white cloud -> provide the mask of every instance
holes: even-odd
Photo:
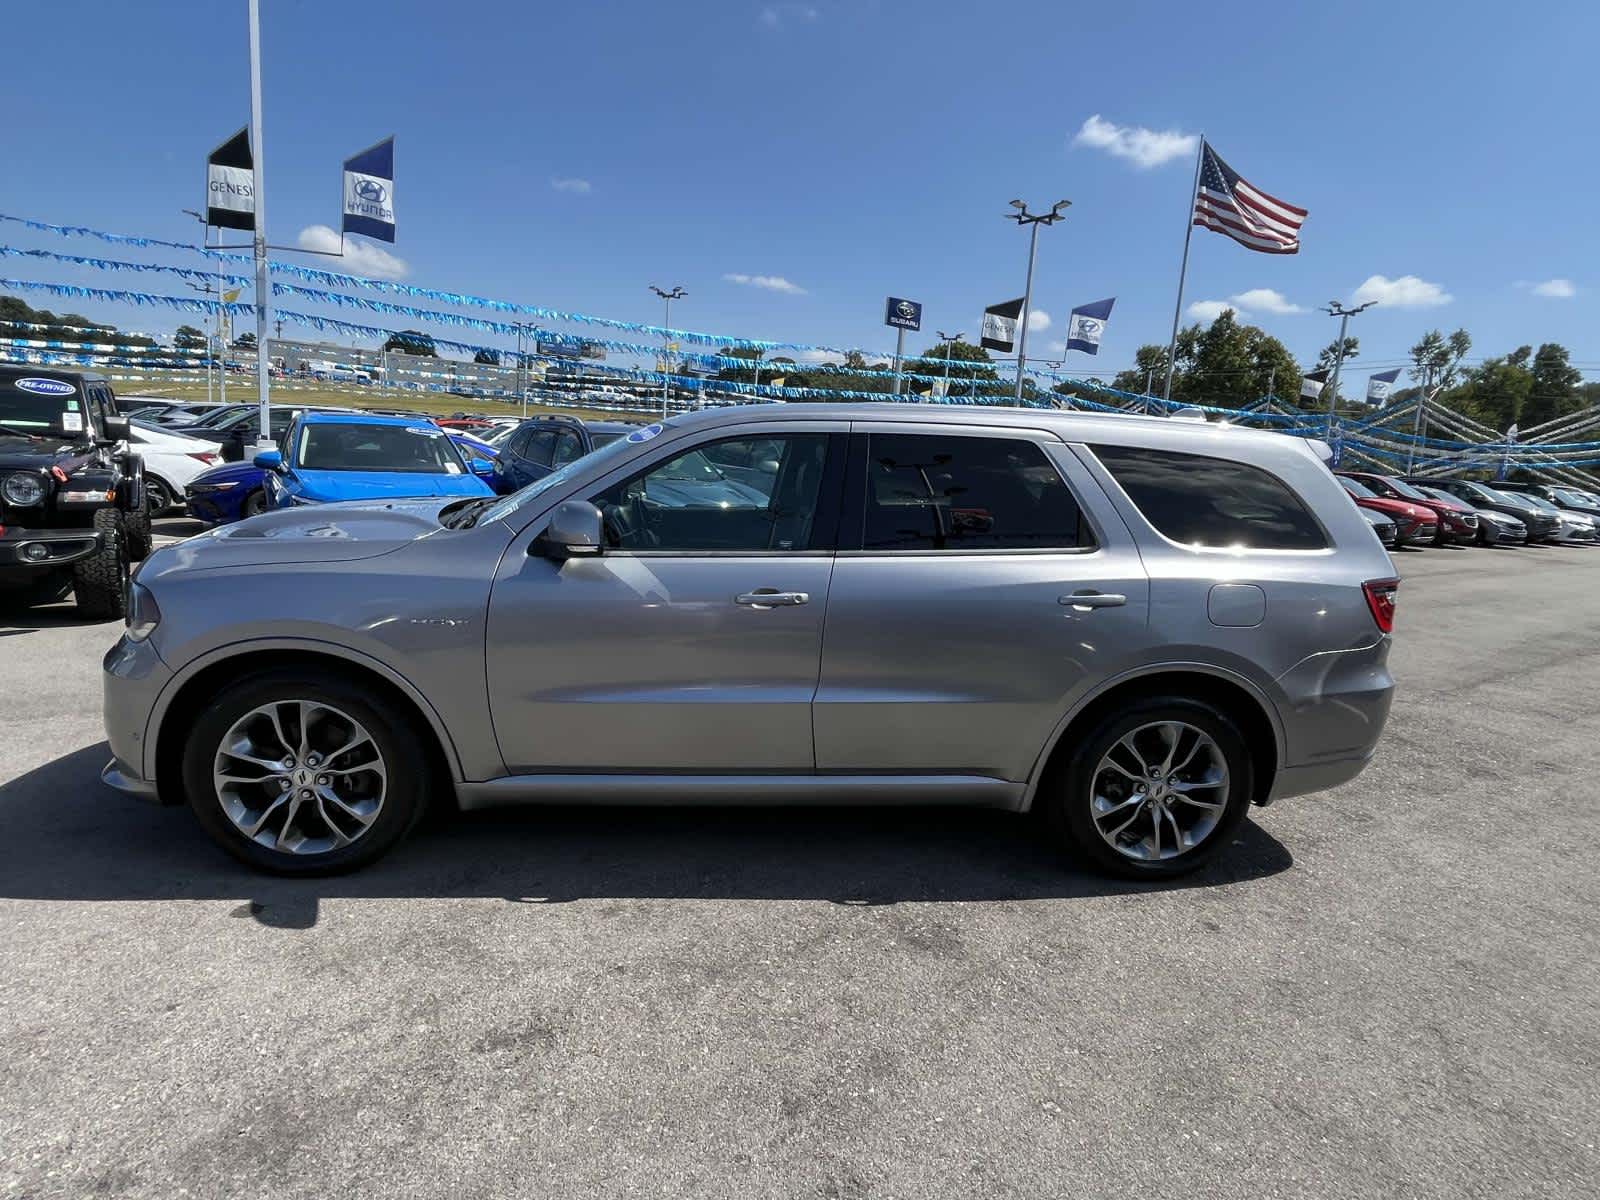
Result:
[[[753,275],[741,273],[725,273],[722,277],[725,281],[791,295],[805,295],[807,290],[782,277],[773,275]]]
[[[1282,293],[1270,288],[1256,288],[1231,296],[1230,300],[1233,306],[1240,311],[1254,310],[1277,315],[1286,315],[1304,312],[1304,308],[1289,301]]]
[[[1186,313],[1190,318],[1206,324],[1211,323],[1225,311],[1231,309],[1237,310],[1235,305],[1227,301],[1219,300],[1202,300],[1191,303],[1186,309]]]
[[[842,362],[842,356],[834,352],[818,349],[800,350],[796,356],[799,362],[817,364],[837,364]]]
[[[355,274],[388,279],[400,279],[409,272],[409,265],[397,256],[367,242],[353,238],[345,238],[343,245],[343,261],[337,269],[345,269]],[[326,225],[315,224],[302,229],[296,240],[301,249],[337,253],[340,248],[340,234]]]
[[[1047,348],[1050,352],[1064,354],[1066,351],[1066,341],[1063,339],[1051,341]]]
[[[1443,306],[1453,301],[1453,296],[1446,292],[1441,285],[1423,280],[1413,274],[1391,279],[1380,274],[1374,274],[1355,290],[1352,301],[1358,304],[1374,300],[1381,306],[1397,308],[1423,308]]]
[[[794,3],[780,3],[764,6],[759,13],[759,21],[764,27],[775,30],[784,27],[790,21],[806,23],[813,22],[819,17],[818,9],[810,5]]]
[[[1052,319],[1049,313],[1043,310],[1031,309],[1028,316],[1028,328],[1030,332],[1038,332],[1048,329],[1052,323]]]
[[[1138,126],[1119,126],[1095,114],[1087,118],[1073,139],[1073,145],[1103,150],[1115,157],[1126,159],[1141,169],[1150,169],[1193,153],[1199,144],[1197,135],[1182,133],[1176,130],[1158,131]]]
[[[554,190],[576,194],[586,195],[592,191],[592,185],[589,180],[575,177],[558,177],[550,179],[550,185]]]
[[[1535,296],[1565,299],[1574,297],[1576,293],[1576,287],[1570,280],[1563,278],[1554,278],[1544,281],[1527,285]]]

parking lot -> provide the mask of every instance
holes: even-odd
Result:
[[[1592,1196],[1600,1186],[1600,879],[1593,832],[1600,807],[1600,548],[1406,551],[1393,670],[1401,686],[1378,761],[1352,786],[1260,811],[1217,865],[1172,887],[1112,884],[1036,847],[1026,821],[986,812],[557,810],[488,814],[432,823],[378,865],[350,878],[289,882],[251,874],[216,851],[186,810],[149,808],[103,787],[99,660],[118,628],[80,623],[66,607],[0,616],[0,916],[0,1194],[23,1196],[601,1195],[732,1196]]]

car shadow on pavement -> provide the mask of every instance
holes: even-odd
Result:
[[[310,928],[323,898],[500,898],[523,905],[620,898],[816,900],[848,905],[1078,898],[1237,884],[1277,874],[1293,864],[1288,849],[1254,823],[1247,823],[1215,863],[1172,884],[1148,884],[1103,878],[1048,847],[1033,822],[1008,813],[946,808],[542,808],[443,816],[427,822],[385,859],[353,875],[293,881],[262,875],[230,860],[207,839],[187,808],[149,805],[114,792],[97,778],[109,752],[103,744],[76,751],[0,786],[0,897],[41,900],[133,901],[241,899],[233,914],[278,927]]]

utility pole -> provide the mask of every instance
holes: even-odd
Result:
[[[1015,389],[1015,400],[1020,405],[1023,399],[1027,333],[1031,309],[1031,286],[1036,257],[1038,231],[1040,225],[1051,225],[1064,218],[1064,211],[1072,202],[1065,200],[1057,201],[1048,213],[1030,214],[1023,201],[1015,199],[1008,203],[1017,211],[1006,218],[1015,220],[1020,227],[1025,225],[1030,227],[1030,245],[1024,297],[1018,337],[1017,375]]]
[[[670,314],[672,301],[686,296],[686,292],[679,286],[674,286],[670,291],[664,290],[654,284],[649,289],[665,301],[663,368],[670,368],[669,348],[671,344]],[[667,419],[668,410],[670,379],[670,371],[664,369],[662,389],[662,419]]]
[[[948,402],[952,358],[955,344],[963,340],[963,336],[960,332],[950,333],[943,331],[936,331],[938,336],[945,345],[945,357],[943,397]]]
[[[1369,301],[1352,309],[1347,309],[1337,300],[1332,300],[1323,309],[1327,314],[1340,317],[1340,324],[1333,369],[1329,384],[1329,400],[1326,421],[1326,436],[1332,437],[1338,393],[1338,386],[1345,349],[1348,321],[1351,316],[1356,315],[1375,305],[1377,301]]]
[[[1424,379],[1417,399],[1412,440],[1408,450],[1406,471],[1409,475],[1413,470],[1419,442],[1422,435],[1425,410],[1430,397],[1429,390],[1434,369],[1433,364],[1425,364],[1424,369]]]

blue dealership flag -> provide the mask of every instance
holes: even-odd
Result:
[[[1116,298],[1110,298],[1072,309],[1069,321],[1066,349],[1081,351],[1092,355],[1097,353],[1104,327],[1111,313]]]
[[[1381,405],[1387,402],[1393,387],[1400,373],[1400,367],[1388,371],[1377,373],[1369,377],[1366,400],[1369,405]]]
[[[344,172],[342,232],[353,233],[393,243],[395,239],[395,216],[393,202],[394,173],[393,164],[394,139],[392,136],[344,161]]]

